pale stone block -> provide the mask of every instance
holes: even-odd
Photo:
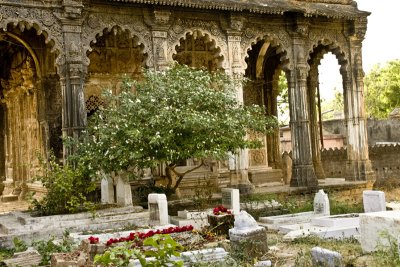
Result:
[[[330,207],[328,195],[321,189],[316,193],[316,194],[314,198],[314,213],[323,215],[324,216],[329,216],[330,214]]]
[[[118,176],[116,179],[117,179],[116,186],[116,194],[117,204],[124,206],[127,206],[132,205],[132,197],[131,188],[129,182],[122,178]]]
[[[363,192],[363,200],[364,212],[366,213],[371,212],[375,212],[386,211],[386,207],[385,194],[383,191],[367,190]]]
[[[255,264],[254,263],[254,267],[268,267],[272,266],[272,262],[268,260],[263,260],[265,261],[260,261]]]
[[[165,225],[169,223],[168,212],[168,204],[167,199],[165,194],[160,194],[152,193],[148,195],[148,201],[150,216],[150,224],[155,225]]]
[[[336,267],[341,267],[343,266],[341,254],[337,252],[325,249],[319,247],[315,247],[311,249],[311,251],[313,266],[317,266]]]
[[[110,204],[115,203],[114,188],[113,179],[110,177],[103,177],[101,180],[101,202],[104,204]]]
[[[231,210],[235,215],[240,213],[240,198],[239,189],[225,188],[224,187],[221,191],[222,197],[222,205],[227,208]]]
[[[361,246],[364,252],[370,252],[375,251],[380,248],[384,249],[390,246],[389,238],[392,241],[396,241],[396,239],[400,234],[400,211],[380,211],[382,212],[377,212],[362,214],[360,214],[360,240]]]

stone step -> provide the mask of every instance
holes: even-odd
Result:
[[[44,229],[48,229],[61,228],[65,229],[70,228],[76,228],[81,225],[85,225],[112,224],[113,222],[126,221],[134,221],[145,216],[149,217],[148,212],[143,212],[139,213],[132,213],[114,214],[116,215],[109,214],[106,216],[91,218],[79,218],[80,216],[74,220],[70,217],[68,220],[54,221],[54,218],[49,218],[49,221],[45,221],[44,219],[41,219],[40,222],[34,221],[36,222],[28,221],[31,223],[27,224],[14,223],[10,224],[1,224],[1,233],[6,234],[12,234],[29,232],[40,231]],[[148,215],[143,215],[142,213],[146,214]],[[46,217],[52,217],[51,215]]]
[[[16,216],[21,224],[40,224],[50,222],[67,221],[81,219],[88,219],[93,217],[92,213],[86,212],[79,213],[73,214],[60,215],[44,216],[32,217],[29,213],[19,212],[15,212]],[[102,210],[100,210],[95,212],[95,217],[105,217],[116,214],[120,215],[125,214],[135,213],[143,211],[143,208],[139,206],[130,206],[126,207],[115,208]]]
[[[119,228],[123,228],[128,226],[135,225],[143,227],[148,225],[149,219],[149,212],[143,212],[141,213],[136,213],[134,217],[126,218],[120,218],[119,220],[107,221],[101,221],[86,223],[82,223],[82,221],[77,221],[76,225],[70,225],[67,227],[50,227],[44,228],[37,230],[31,230],[15,229],[14,233],[8,234],[0,234],[0,247],[12,246],[13,242],[11,241],[16,237],[28,243],[28,244],[33,241],[48,239],[53,238],[51,237],[61,238],[65,231],[74,232],[91,231],[113,229]]]

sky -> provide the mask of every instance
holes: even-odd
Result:
[[[359,10],[368,11],[372,13],[368,18],[367,32],[363,44],[363,67],[366,75],[374,65],[379,63],[383,64],[388,61],[396,59],[400,59],[400,37],[399,30],[396,28],[400,26],[399,20],[400,0],[357,0]],[[334,95],[334,88],[342,92],[341,78],[339,72],[339,67],[336,58],[331,54],[325,56],[320,65],[320,83],[321,95],[323,99],[331,99]]]

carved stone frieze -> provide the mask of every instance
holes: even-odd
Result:
[[[173,55],[176,54],[176,46],[180,46],[180,40],[186,38],[186,34],[198,34],[198,33],[207,35],[210,39],[215,41],[215,45],[220,49],[220,55],[222,55],[224,59],[222,63],[222,69],[229,69],[228,62],[228,49],[226,40],[226,36],[223,32],[218,23],[214,21],[205,21],[197,19],[181,19],[176,19],[168,32],[168,57],[169,61],[173,61]]]
[[[147,54],[146,66],[151,68],[154,67],[154,62],[152,41],[152,37],[150,29],[143,21],[143,17],[135,15],[117,14],[112,16],[108,13],[93,13],[88,15],[82,27],[82,38],[83,48],[85,53],[92,50],[92,44],[96,42],[96,37],[101,36],[106,32],[109,32],[118,28],[122,31],[128,31],[131,37],[137,36],[139,43],[143,44],[144,48],[143,53]]]

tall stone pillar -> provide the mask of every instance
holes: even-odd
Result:
[[[241,82],[244,76],[244,67],[242,66],[241,55],[242,53],[240,44],[241,40],[241,34],[240,30],[242,25],[240,23],[235,25],[235,30],[227,32],[228,36],[228,44],[229,58],[231,69],[231,74],[235,80],[239,81],[235,83],[236,87],[236,97],[240,104],[244,104],[243,90],[243,86]],[[249,153],[248,149],[243,149],[236,155],[230,161],[231,186],[237,186],[241,192],[246,194],[251,192],[254,188],[254,187],[249,180],[248,174],[249,168]]]
[[[59,70],[63,102],[62,103],[62,126],[63,136],[72,136],[76,138],[80,136],[81,131],[86,127],[86,112],[83,89],[87,66],[85,61],[86,57],[83,53],[81,38],[82,12],[83,5],[81,0],[77,1],[70,1],[64,0],[63,3],[64,11],[60,19],[62,23],[65,51],[65,61],[59,64]],[[64,147],[64,158],[74,151],[68,151]]]
[[[170,63],[167,59],[173,57],[168,57],[167,53],[168,49],[168,45],[167,38],[168,34],[169,22],[171,14],[169,11],[155,10],[154,13],[154,19],[149,22],[152,29],[152,40],[153,48],[154,66],[156,70],[164,70],[168,68]]]
[[[293,53],[294,69],[286,71],[288,81],[289,97],[290,121],[292,149],[292,158],[293,160],[291,186],[297,187],[301,186],[314,187],[318,185],[318,182],[314,170],[312,158],[312,150],[310,134],[310,121],[308,109],[307,92],[307,78],[309,69],[306,59],[304,35],[308,32],[308,26],[303,24],[297,24],[296,29],[292,36],[293,38]]]
[[[317,106],[316,95],[318,88],[318,66],[316,65],[311,68],[307,82],[308,87],[309,99],[309,104],[310,126],[310,130],[312,149],[313,163],[316,175],[318,179],[325,179],[325,174],[322,166],[321,155],[321,145],[320,126],[322,126],[318,124],[318,117]]]
[[[353,35],[349,36],[349,40],[351,56],[351,63],[346,74],[344,81],[345,92],[344,99],[346,108],[345,109],[345,114],[347,130],[347,150],[348,156],[346,174],[346,180],[374,180],[375,178],[369,158],[368,149],[367,131],[366,122],[367,124],[364,100],[364,84],[363,82],[364,74],[362,66],[362,42],[365,34],[367,20],[364,18],[355,21],[355,31]]]

